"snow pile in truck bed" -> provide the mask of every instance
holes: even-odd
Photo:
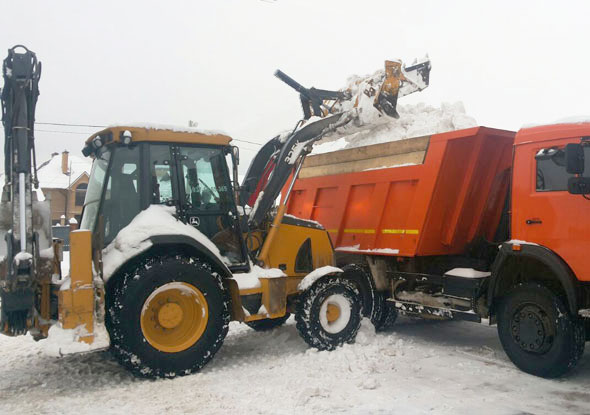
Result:
[[[373,106],[373,97],[362,96],[359,103],[358,120],[338,129],[335,133],[328,135],[313,146],[313,154],[318,154],[376,144],[456,130],[477,126],[476,120],[465,113],[463,102],[447,103],[442,103],[440,107],[434,107],[422,103],[411,105],[398,105],[397,108],[400,118],[396,119],[381,114]]]

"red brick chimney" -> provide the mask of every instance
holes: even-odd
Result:
[[[64,174],[68,174],[69,172],[69,168],[68,170],[69,164],[69,152],[66,150],[65,149],[62,153],[62,164],[61,162],[62,169],[62,173]]]

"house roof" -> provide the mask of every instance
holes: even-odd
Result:
[[[38,170],[38,175],[40,188],[53,189],[67,189],[77,181],[85,172],[88,176],[91,170],[92,160],[89,158],[84,158],[69,154],[68,161],[69,174],[62,173],[62,153],[52,155],[51,159],[41,164]]]

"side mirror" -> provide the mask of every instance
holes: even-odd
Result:
[[[236,146],[232,146],[232,156],[236,165],[239,165],[239,148]]]
[[[239,148],[236,146],[231,146],[231,150],[233,165],[233,177],[234,197],[236,206],[240,205],[239,204],[239,200],[240,188],[238,171],[239,159]]]
[[[566,145],[565,149],[566,161],[566,169],[567,173],[572,174],[583,174],[585,161],[584,158],[584,149],[581,144],[571,143]],[[583,194],[581,193],[574,193],[577,194]]]
[[[568,181],[568,192],[572,194],[585,195],[590,194],[590,177],[571,177]]]

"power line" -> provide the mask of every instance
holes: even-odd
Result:
[[[40,122],[36,122],[35,124],[43,125],[60,126],[76,127],[99,128],[108,128],[104,125],[77,124],[67,123]],[[55,130],[51,130],[35,129],[39,132],[56,133],[75,134],[84,135],[89,135],[88,132],[61,131]],[[246,143],[254,145],[260,148],[263,144],[247,140],[241,139],[232,138],[233,141]]]
[[[106,126],[102,125],[96,125],[80,124],[62,123],[42,122],[35,122],[35,124],[43,125],[62,126],[82,127],[95,128],[106,128]]]
[[[87,136],[91,134],[88,132],[83,132],[67,131],[49,130],[37,129],[34,131],[39,132],[53,133],[66,134],[75,134]]]

